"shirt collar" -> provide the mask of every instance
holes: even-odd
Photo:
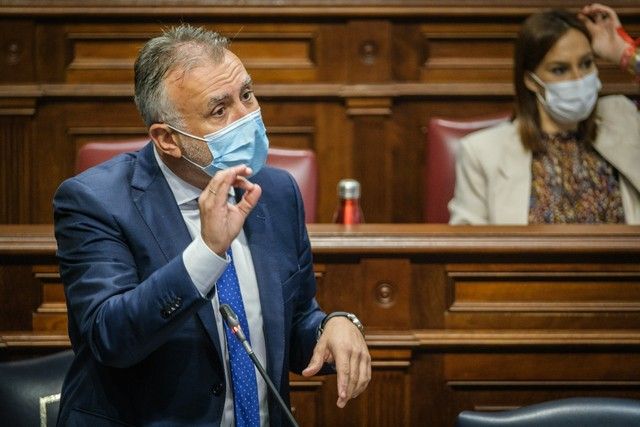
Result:
[[[179,206],[183,205],[198,199],[201,193],[200,189],[190,184],[179,177],[172,171],[169,168],[162,160],[157,151],[157,150],[154,144],[154,155],[163,174]]]
[[[162,160],[154,144],[154,156],[173,194],[178,206],[183,206],[192,203],[195,199],[196,203],[202,192],[202,190],[188,183],[174,173]],[[235,195],[234,187],[231,187],[229,193],[229,197],[233,199]]]

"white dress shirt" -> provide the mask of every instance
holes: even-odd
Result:
[[[154,154],[162,172],[172,191],[193,241],[184,251],[182,256],[186,269],[197,289],[203,296],[209,293],[230,262],[229,258],[222,258],[212,251],[203,240],[200,231],[200,213],[197,200],[202,191],[178,177],[164,164],[154,146]],[[251,345],[258,359],[266,370],[266,348],[258,286],[251,255],[244,231],[242,230],[233,241],[231,247],[243,302],[248,323]],[[220,426],[234,426],[234,410],[229,361],[223,321],[219,311],[218,293],[215,293],[212,302],[224,363],[226,390],[224,409]],[[256,368],[260,412],[260,426],[268,426],[269,422],[266,384]],[[229,203],[235,203],[234,191],[232,187],[229,196]]]

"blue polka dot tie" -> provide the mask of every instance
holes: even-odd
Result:
[[[260,425],[259,405],[256,375],[254,366],[242,345],[234,336],[229,328],[225,327],[230,364],[234,399],[235,425],[239,427]],[[247,339],[250,343],[249,329],[241,294],[238,279],[234,265],[230,248],[227,252],[232,261],[217,282],[217,291],[220,304],[229,304],[236,314]]]

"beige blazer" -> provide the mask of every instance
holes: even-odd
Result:
[[[491,128],[476,132],[462,139],[456,159],[456,184],[454,198],[449,202],[450,224],[527,224],[531,186],[531,171],[532,153],[522,145],[517,129],[517,123],[506,122]],[[598,135],[593,147],[619,171],[622,201],[627,224],[640,224],[640,115],[635,105],[624,96],[608,96],[600,99],[597,106]]]

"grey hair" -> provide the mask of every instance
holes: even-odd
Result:
[[[159,122],[169,122],[177,126],[181,123],[181,119],[165,92],[164,78],[171,71],[179,69],[184,72],[201,64],[206,61],[221,62],[229,43],[226,38],[215,32],[199,27],[195,27],[188,24],[183,24],[164,31],[163,34],[148,41],[141,50],[136,60],[134,68],[135,90],[135,103],[147,127]]]

